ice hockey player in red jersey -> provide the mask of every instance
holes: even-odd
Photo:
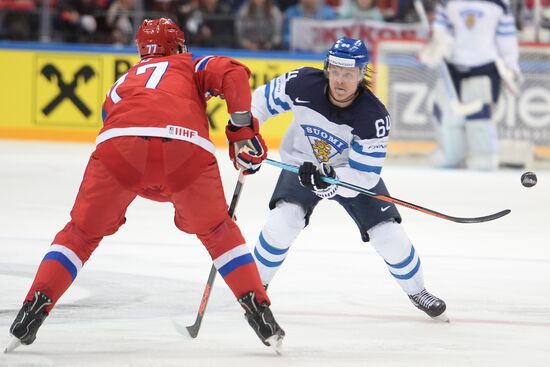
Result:
[[[136,40],[141,60],[120,77],[107,94],[103,107],[104,126],[97,138],[97,146],[90,158],[68,223],[55,237],[41,263],[22,307],[10,329],[13,337],[6,351],[11,351],[21,344],[27,345],[34,342],[39,327],[62,295],[72,283],[103,237],[115,233],[124,222],[127,208],[137,196],[173,204],[175,211],[175,224],[181,231],[196,235],[207,249],[216,267],[242,306],[249,323],[265,345],[279,345],[285,335],[269,309],[270,301],[262,285],[255,263],[235,222],[229,217],[213,145],[209,138],[206,104],[208,97],[219,96],[225,99],[231,118],[226,129],[232,162],[246,174],[256,173],[266,156],[267,149],[259,132],[258,122],[251,114],[251,94],[248,80],[250,73],[246,66],[228,57],[209,56],[193,61],[185,46],[183,31],[169,19],[144,20],[137,33]]]

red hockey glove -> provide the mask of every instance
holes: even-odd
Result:
[[[304,187],[310,189],[318,196],[322,198],[330,198],[336,195],[337,185],[328,183],[322,180],[322,176],[333,178],[337,178],[334,168],[329,165],[324,163],[318,168],[312,162],[304,162],[299,168],[298,176],[300,184]]]
[[[258,171],[262,163],[267,157],[267,147],[259,131],[259,123],[257,119],[252,117],[251,125],[241,127],[232,125],[230,121],[226,127],[226,135],[229,142],[229,152],[230,158],[236,169],[242,169],[245,175],[252,174]]]

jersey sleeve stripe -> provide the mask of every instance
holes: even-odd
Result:
[[[497,32],[496,35],[499,36],[503,37],[512,36],[516,35],[518,33],[515,31],[511,31],[509,32]]]
[[[381,173],[382,167],[380,166],[374,166],[361,163],[354,160],[350,157],[349,160],[349,164],[351,168],[364,172],[369,172],[379,174]]]
[[[214,57],[215,56],[205,56],[202,60],[197,63],[195,67],[195,72],[204,70],[206,68],[208,61]]]
[[[497,31],[507,31],[516,30],[515,24],[508,24],[506,25],[500,25],[497,27]]]
[[[350,161],[354,161],[357,165],[358,164],[370,167],[377,167],[381,170],[385,160],[384,158],[375,158],[363,155],[359,155],[352,151],[350,151],[349,158]],[[368,171],[371,172],[373,171]]]
[[[271,115],[275,115],[278,114],[278,111],[274,108],[271,106],[270,99],[272,85],[273,81],[270,82],[265,85],[265,91],[264,93],[266,101],[266,105],[268,110]]]
[[[274,78],[274,85],[272,91],[272,95],[274,102],[282,108],[283,108],[284,111],[288,111],[290,110],[290,106],[286,102],[282,101],[279,97],[275,95],[277,90],[278,85],[277,84],[281,85],[282,82],[281,82],[280,78],[276,78],[275,80]]]

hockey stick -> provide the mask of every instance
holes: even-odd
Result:
[[[331,184],[335,184],[352,190],[376,199],[403,206],[430,215],[443,219],[459,223],[477,223],[491,221],[509,214],[512,211],[508,209],[489,215],[480,217],[456,217],[440,213],[436,211],[402,200],[389,196],[375,193],[356,185],[328,177],[322,177],[323,181]],[[266,158],[266,163],[297,174],[299,170],[297,166],[287,164]]]
[[[201,300],[199,308],[195,322],[191,325],[186,327],[189,334],[192,338],[196,338],[198,334],[210,295],[217,273],[216,266],[212,265],[205,287]],[[238,203],[244,182],[246,176],[244,175],[242,169],[239,174],[238,180],[234,190],[231,202],[228,211],[229,216],[232,218],[234,217],[235,210]]]

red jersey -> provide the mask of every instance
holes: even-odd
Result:
[[[163,57],[145,58],[130,68],[110,89],[103,105],[103,113],[104,125],[97,140],[98,144],[113,137],[120,136],[157,136],[191,141],[199,145],[208,145],[208,122],[206,112],[206,101],[212,96],[223,96],[226,100],[229,113],[251,110],[251,95],[248,80],[250,72],[246,66],[228,57],[216,56],[209,56],[193,61],[190,52]]]

